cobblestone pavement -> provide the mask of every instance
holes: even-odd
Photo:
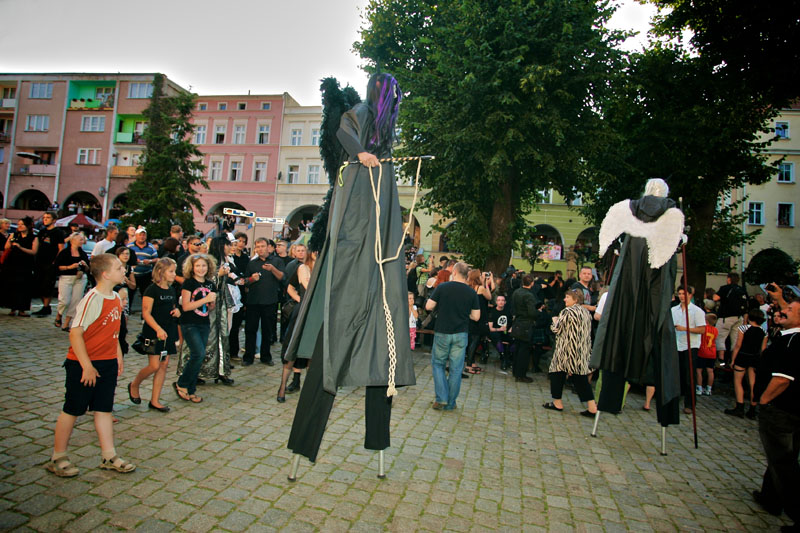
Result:
[[[118,453],[139,466],[131,475],[99,470],[100,456],[91,416],[79,418],[68,454],[82,471],[77,478],[59,479],[41,467],[51,452],[54,424],[63,400],[63,362],[68,336],[52,326],[51,319],[11,318],[3,313],[0,386],[0,529],[24,531],[102,531],[128,529],[147,531],[384,531],[711,531],[716,530],[775,531],[787,521],[758,510],[749,493],[758,486],[765,465],[755,422],[722,415],[729,398],[721,395],[698,398],[699,450],[693,448],[690,417],[669,430],[667,458],[659,455],[660,432],[654,413],[641,411],[642,396],[632,394],[622,415],[602,417],[598,438],[590,438],[591,420],[577,415],[582,408],[575,395],[565,394],[565,413],[542,410],[541,404],[549,398],[546,376],[537,374],[533,384],[516,383],[489,362],[486,373],[464,381],[456,412],[432,411],[433,387],[428,354],[418,350],[416,357],[417,386],[401,390],[394,404],[391,448],[386,451],[387,479],[377,480],[377,454],[363,450],[363,389],[345,389],[337,397],[316,465],[302,459],[296,484],[286,482],[291,453],[285,448],[298,395],[290,395],[282,406],[274,401],[281,368],[258,365],[234,369],[235,387],[209,384],[199,390],[206,400],[197,406],[178,401],[168,384],[175,379],[173,361],[163,396],[173,409],[166,415],[146,409],[151,384],[142,386],[143,403],[137,407],[128,402],[125,386],[145,362],[140,355],[128,355],[117,393],[115,435]],[[137,332],[141,321],[133,318],[128,331]]]

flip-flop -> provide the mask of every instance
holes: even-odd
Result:
[[[563,411],[563,408],[557,408],[553,402],[548,402],[542,405],[545,409],[552,410],[560,412]]]
[[[650,411],[652,409],[643,405],[642,408],[642,410],[646,411]]]
[[[191,401],[191,398],[187,391],[183,391],[178,387],[177,382],[173,382],[172,386],[176,393],[179,398],[184,401]]]

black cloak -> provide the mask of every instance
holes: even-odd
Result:
[[[674,326],[670,306],[675,285],[677,266],[675,253],[683,227],[683,216],[671,199],[653,196],[645,196],[641,199],[620,202],[610,209],[601,229],[601,242],[605,230],[607,242],[623,233],[626,234],[613,275],[605,307],[598,326],[590,363],[591,367],[603,370],[603,389],[600,395],[598,406],[601,411],[618,412],[621,408],[623,381],[655,386],[659,422],[663,425],[679,423],[680,376]]]
[[[346,167],[334,185],[325,243],[313,270],[305,297],[301,302],[295,327],[285,355],[285,359],[311,358],[319,335],[321,339],[324,390],[334,395],[340,386],[386,386],[389,380],[388,336],[383,306],[380,268],[375,259],[376,226],[379,222],[379,235],[384,257],[393,257],[402,242],[403,227],[402,216],[392,163],[383,163],[381,180],[378,185],[379,168],[372,168],[372,181],[379,194],[380,215],[378,221],[368,168],[357,162],[357,153],[367,152],[367,124],[374,122],[373,112],[367,103],[359,103],[343,115],[337,136],[353,162]],[[405,256],[401,253],[396,259],[384,264],[386,294],[395,336],[397,360],[395,378],[396,386],[414,385],[415,380],[408,328],[408,302],[406,285]],[[391,152],[374,154],[379,158],[391,157]]]

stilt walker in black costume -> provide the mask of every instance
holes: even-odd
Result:
[[[404,229],[392,162],[377,161],[390,157],[401,93],[397,82],[390,74],[373,75],[369,82],[366,102],[358,104],[342,115],[337,137],[349,158],[333,185],[325,240],[299,309],[294,331],[285,355],[286,359],[311,358],[310,366],[300,394],[288,446],[296,454],[289,479],[295,478],[299,454],[315,462],[337,389],[342,386],[366,386],[366,427],[365,448],[382,451],[390,445],[389,427],[392,397],[396,392],[395,387],[415,384],[410,339],[406,333],[408,310],[404,254],[393,257],[402,245]]]
[[[665,427],[671,424],[678,424],[680,419],[680,377],[674,325],[671,317],[670,304],[674,290],[677,268],[676,252],[680,243],[684,225],[684,215],[668,197],[668,186],[662,179],[652,179],[647,182],[644,196],[636,200],[624,200],[611,207],[601,226],[599,240],[601,257],[619,235],[625,234],[619,258],[616,262],[606,304],[597,330],[590,366],[601,369],[603,381],[592,435],[596,436],[600,411],[616,413],[621,411],[625,381],[656,386],[657,419],[662,426],[662,454],[666,454],[665,445]]]

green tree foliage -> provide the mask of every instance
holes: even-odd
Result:
[[[513,245],[523,237],[526,217],[538,200],[538,191],[552,187],[571,198],[585,166],[581,159],[601,152],[603,128],[597,102],[609,89],[621,56],[613,46],[623,35],[603,29],[612,12],[607,3],[584,0],[447,0],[435,3],[419,0],[371,0],[365,11],[366,25],[355,48],[373,69],[394,73],[406,95],[401,107],[399,122],[404,155],[434,154],[436,160],[423,164],[421,184],[430,190],[422,204],[448,218],[458,218],[458,224],[448,229],[451,245],[464,253],[465,260],[500,273],[507,267]]]
[[[705,272],[728,270],[727,261],[734,248],[754,238],[755,234],[742,234],[741,203],[725,201],[730,191],[743,185],[765,183],[775,174],[777,163],[769,165],[764,150],[769,142],[758,141],[758,132],[766,132],[766,124],[775,113],[774,109],[758,105],[747,92],[730,86],[717,72],[713,61],[687,54],[679,48],[657,45],[641,54],[633,54],[628,59],[624,75],[616,79],[614,89],[601,104],[608,129],[606,151],[588,162],[591,171],[586,173],[583,187],[590,201],[583,211],[598,224],[610,206],[621,199],[640,197],[647,178],[662,177],[671,186],[670,197],[682,197],[686,223],[690,228],[687,248],[689,280],[700,292],[705,285]]]
[[[800,260],[796,261],[783,251],[777,248],[769,248],[761,251],[753,257],[744,273],[744,280],[750,284],[776,283],[780,285],[793,284],[797,284],[798,278],[798,269],[800,269]]]
[[[691,31],[691,45],[705,58],[713,63],[719,75],[731,86],[745,88],[754,99],[763,101],[777,107],[785,107],[793,100],[800,97],[800,86],[791,80],[800,80],[800,2],[787,0],[769,2],[717,0],[648,0],[661,9],[656,21],[656,32],[663,35],[677,36],[687,29]]]
[[[195,102],[195,95],[183,92],[171,97],[164,96],[164,75],[155,74],[152,95],[149,107],[144,112],[148,125],[143,134],[146,145],[140,164],[141,175],[128,186],[127,214],[122,221],[126,224],[140,224],[147,227],[149,236],[168,236],[171,224],[180,224],[187,234],[194,232],[192,207],[202,213],[202,205],[196,190],[197,186],[210,188],[201,174],[205,167],[200,160],[202,154],[192,142],[193,125],[190,121]]]

